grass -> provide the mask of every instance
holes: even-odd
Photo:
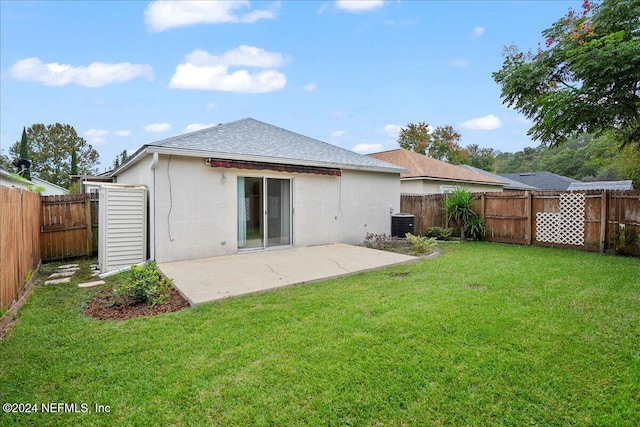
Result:
[[[110,413],[0,414],[0,425],[252,425],[263,426],[318,425],[328,426],[481,425],[555,425],[634,426],[640,423],[640,260],[566,250],[483,243],[445,245],[439,257],[379,271],[211,303],[171,314],[118,322],[95,321],[81,315],[82,306],[98,290],[80,289],[72,285],[38,286],[20,314],[19,320],[0,347],[0,402],[54,402],[110,405]]]

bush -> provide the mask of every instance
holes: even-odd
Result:
[[[472,206],[475,199],[471,192],[457,186],[452,193],[449,193],[444,201],[444,210],[446,211],[447,219],[461,225],[461,238],[465,240],[465,226],[472,218],[477,216],[472,209]]]
[[[393,237],[388,235],[384,234],[367,233],[363,244],[368,248],[387,251],[395,249],[403,244],[402,240]]]
[[[148,262],[141,266],[133,265],[129,271],[122,273],[122,282],[114,287],[113,291],[115,298],[115,305],[133,305],[145,303],[153,307],[162,303],[169,297],[172,286],[170,280],[161,276],[159,271],[155,262]]]
[[[422,255],[426,254],[431,253],[436,245],[435,238],[429,238],[421,236],[415,236],[410,233],[406,233],[405,238],[411,243],[413,247],[411,253],[414,255]]]
[[[435,227],[429,227],[427,234],[427,237],[432,237],[438,240],[448,240],[451,236],[453,232],[453,228],[446,228],[434,226]]]
[[[626,227],[625,224],[619,224],[617,228],[614,231],[611,238],[612,242],[611,242],[614,249],[617,254],[626,255],[630,255],[634,254],[638,240],[638,234],[635,227]]]
[[[482,240],[486,232],[486,226],[483,221],[481,217],[474,214],[474,216],[468,219],[468,222],[464,226],[464,231],[467,236],[474,240]]]

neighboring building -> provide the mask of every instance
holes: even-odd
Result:
[[[461,187],[473,192],[501,192],[505,184],[503,180],[486,176],[476,172],[466,169],[405,149],[397,149],[378,153],[369,154],[370,157],[400,166],[409,172],[401,174],[401,193],[406,194],[426,194],[449,193],[456,187]]]
[[[113,182],[113,178],[111,176],[112,171],[109,171],[95,176],[89,175],[70,175],[70,179],[71,178],[79,182],[79,194],[90,194],[92,198],[97,198],[98,193],[100,186],[100,184]]]
[[[609,181],[589,182],[585,182],[571,183],[568,188],[569,191],[588,190],[620,190],[618,191],[632,190],[634,189],[632,180],[624,180],[622,181]]]
[[[391,214],[400,210],[400,174],[406,171],[402,168],[271,125],[249,118],[143,145],[131,158],[112,173],[116,183],[143,185],[148,188],[149,206],[149,256],[159,262],[202,258],[277,247],[308,246],[340,242],[359,245],[368,233],[390,234]]]
[[[539,190],[567,190],[570,184],[575,183],[579,183],[580,181],[567,177],[559,175],[546,171],[540,171],[538,172],[515,173],[499,174],[499,176],[506,178],[534,187]]]
[[[29,180],[7,170],[1,167],[0,168],[0,185],[27,190],[29,190],[29,187],[33,187],[36,185]]]
[[[478,173],[493,179],[506,182],[503,188],[504,191],[531,191],[538,189],[532,186],[510,179],[504,177],[484,170],[473,166],[467,165],[459,165],[459,167]]]
[[[36,187],[43,187],[45,190],[39,193],[43,196],[58,195],[65,195],[69,194],[69,190],[57,185],[44,180],[37,177],[32,177],[31,180]]]

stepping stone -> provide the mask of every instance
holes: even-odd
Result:
[[[99,268],[99,265],[97,264],[91,264],[90,267],[91,269],[95,269],[94,270]]]
[[[60,272],[54,273],[49,276],[49,279],[64,277],[69,277],[75,274],[75,272],[71,271],[62,271]]]
[[[43,283],[46,285],[55,284],[68,283],[72,280],[71,279],[70,277],[67,277],[65,278],[56,279],[52,280],[48,280]]]
[[[61,272],[75,272],[79,270],[79,268],[77,267],[71,267],[73,268],[69,268],[58,270]]]
[[[99,281],[88,282],[79,284],[78,286],[81,287],[91,287],[100,285],[105,284],[105,281],[101,280],[97,280]]]
[[[97,271],[91,274],[92,277],[96,277],[100,275],[101,274],[100,271]]]
[[[62,265],[57,268],[59,269],[66,269],[75,268],[79,267],[79,264],[69,264],[65,265]]]

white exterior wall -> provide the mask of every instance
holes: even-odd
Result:
[[[483,184],[463,183],[441,180],[435,180],[417,179],[415,180],[402,180],[401,185],[401,192],[404,194],[436,194],[443,193],[442,188],[443,186],[448,188],[453,187],[461,187],[472,192],[502,192],[503,190],[502,186],[498,185]]]
[[[341,242],[352,244],[359,244],[363,242],[367,233],[390,234],[391,230],[391,214],[400,212],[400,183],[399,174],[380,173],[357,171],[343,170],[342,181],[342,193],[340,234]]]
[[[237,176],[249,176],[275,178],[288,178],[293,180],[292,204],[293,244],[297,246],[308,246],[340,242],[357,244],[362,242],[367,232],[390,234],[390,207],[398,213],[400,200],[400,182],[398,174],[364,172],[343,170],[341,177],[322,175],[222,168],[211,168],[200,158],[172,156],[169,166],[169,156],[161,155],[155,171],[155,193],[153,189],[153,175],[150,171],[151,155],[144,159],[117,177],[117,183],[143,184],[149,188],[149,200],[156,200],[151,226],[155,229],[155,258],[158,263],[233,254],[237,253]]]

